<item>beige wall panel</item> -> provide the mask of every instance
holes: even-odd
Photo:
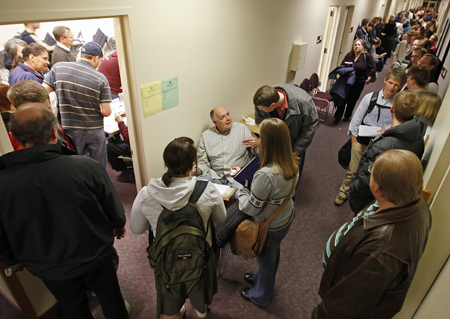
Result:
[[[448,297],[450,294],[450,287],[448,283],[450,282],[450,262],[447,260],[446,264],[440,273],[439,276],[416,313],[413,318],[414,319],[444,318],[448,317],[450,313],[450,304],[448,301]]]
[[[432,228],[429,235],[427,246],[422,257],[413,282],[409,291],[402,310],[394,319],[402,319],[411,318],[420,304],[442,268],[446,262],[450,254],[450,232],[448,231],[450,224],[450,214],[448,214],[449,200],[448,195],[450,192],[450,177],[448,169],[443,175],[443,180],[436,194],[433,202],[430,207],[432,215]],[[438,287],[444,284],[448,286],[448,281],[441,282],[444,277],[439,277],[435,284]],[[444,318],[429,314],[428,318]]]

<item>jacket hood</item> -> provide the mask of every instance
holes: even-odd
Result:
[[[172,178],[172,182],[168,188],[162,181],[161,178],[151,180],[147,187],[142,190],[144,192],[143,203],[148,204],[155,201],[160,205],[170,210],[179,210],[187,204],[194,188],[196,179],[190,176],[188,177],[178,177]]]
[[[427,120],[422,116],[417,116],[410,120],[392,128],[386,131],[383,135],[386,136],[393,136],[403,140],[412,141],[412,142],[417,141],[423,138],[427,128]]]

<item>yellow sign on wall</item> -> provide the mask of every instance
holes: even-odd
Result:
[[[162,100],[162,90],[161,81],[156,81],[141,86],[141,90],[143,106],[144,117],[147,117],[151,115],[162,111],[163,107]]]
[[[159,81],[152,82],[141,86],[141,90],[143,106],[144,118],[154,114],[178,105],[179,101],[178,94],[178,78],[179,77],[175,76],[170,78]]]

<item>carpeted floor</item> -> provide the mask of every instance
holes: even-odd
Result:
[[[223,277],[219,279],[219,293],[215,296],[208,319],[245,318],[309,318],[312,310],[320,301],[317,291],[322,273],[322,254],[326,241],[333,231],[354,216],[346,203],[341,207],[336,207],[333,203],[345,174],[345,170],[337,163],[337,152],[347,139],[348,123],[342,122],[336,125],[331,124],[333,117],[329,115],[326,123],[321,122],[313,141],[306,153],[306,161],[302,177],[296,195],[296,216],[292,227],[282,243],[282,254],[276,282],[274,299],[268,307],[261,308],[243,300],[239,295],[239,290],[247,285],[242,280],[244,273],[257,271],[256,260],[246,261],[240,257],[230,255],[224,270]],[[155,318],[155,310],[156,298],[153,275],[146,258],[147,237],[143,235],[137,236],[131,233],[127,224],[127,237],[115,243],[120,256],[120,263],[118,274],[124,298],[129,301],[132,308],[131,318],[138,319]],[[132,205],[136,192],[134,184],[122,184],[115,181],[116,172],[109,169],[109,173],[119,193],[129,220]],[[23,318],[20,312],[10,304],[4,296],[0,294],[0,318],[13,319]],[[365,87],[361,97],[370,92],[381,89],[384,85],[383,79],[389,69],[386,65],[379,74],[377,81]],[[90,297],[91,306],[95,318],[104,318],[99,305],[95,297]],[[40,318],[47,319],[62,318],[56,307]],[[192,307],[187,304],[187,318],[197,318]]]

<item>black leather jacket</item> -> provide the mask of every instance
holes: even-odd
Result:
[[[401,308],[426,245],[431,224],[431,216],[427,203],[422,198],[414,202],[402,207],[387,209],[361,219],[353,226],[332,251],[322,277],[319,293],[323,300],[313,311],[311,318],[340,318],[351,319],[355,318],[374,319],[392,318]]]

